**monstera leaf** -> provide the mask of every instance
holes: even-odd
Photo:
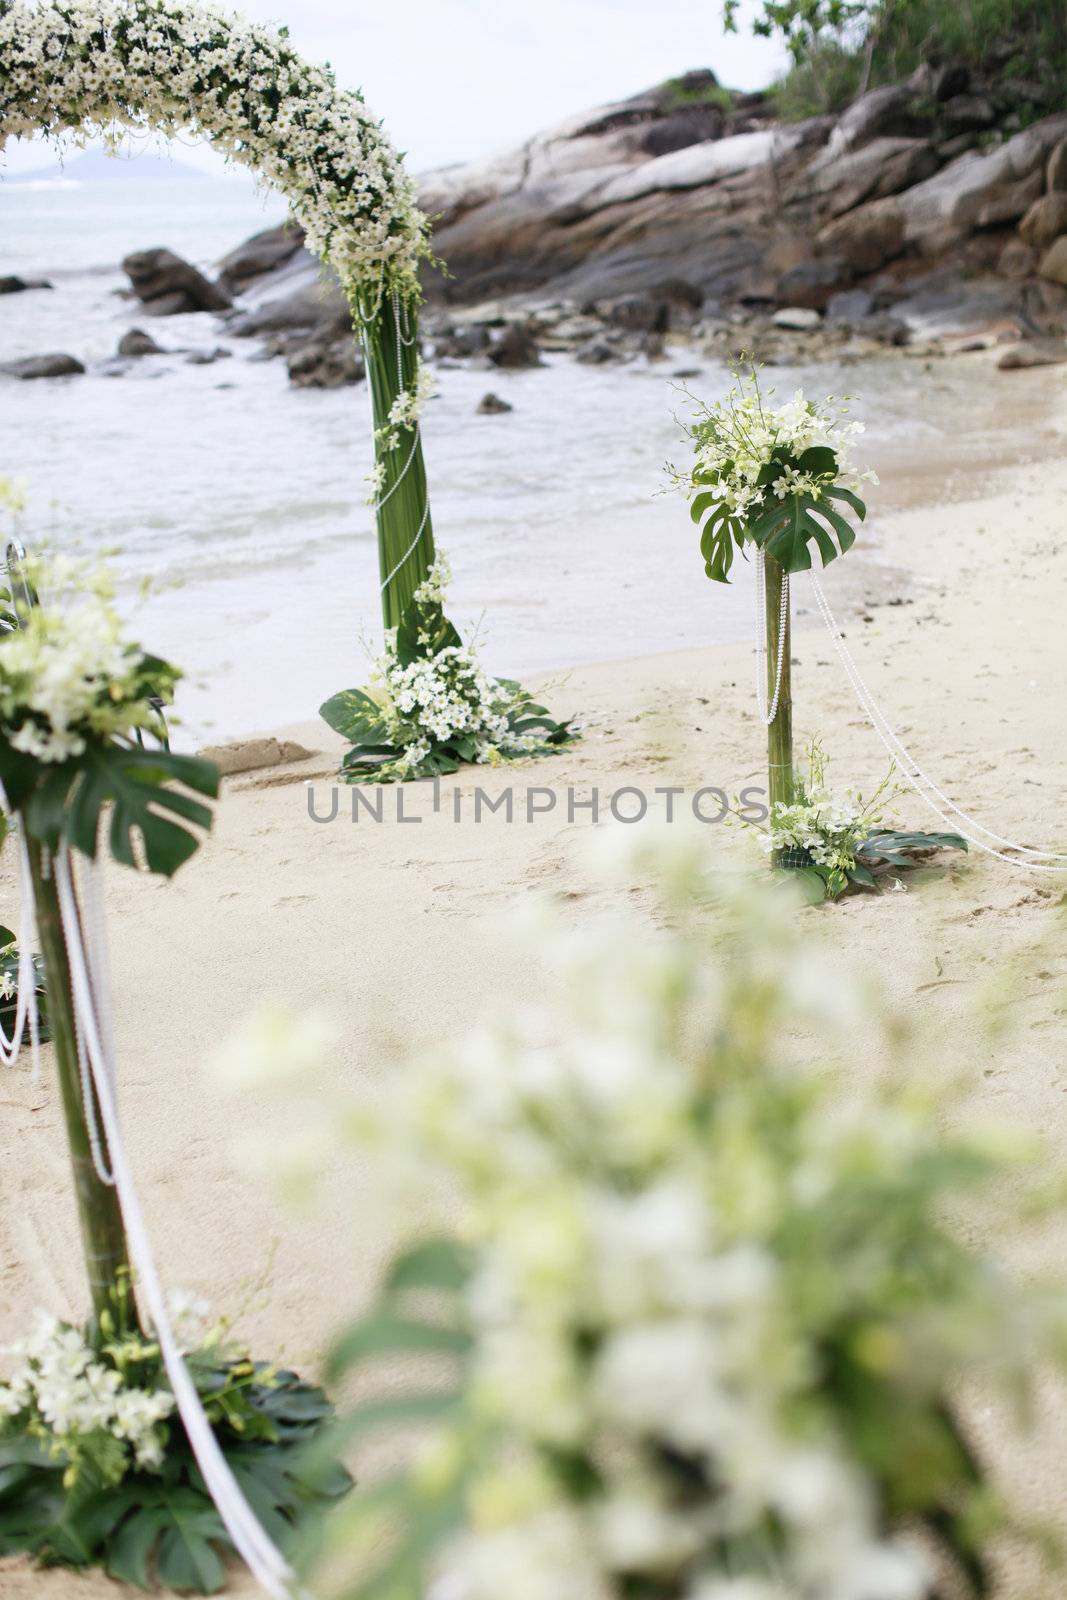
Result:
[[[53,848],[63,841],[92,859],[96,858],[102,815],[110,805],[108,836],[112,858],[125,865],[136,866],[135,835],[140,837],[148,870],[170,877],[198,848],[199,838],[189,825],[207,830],[212,824],[212,810],[183,789],[214,799],[218,792],[218,771],[214,764],[201,758],[164,751],[148,751],[116,743],[89,746],[83,754],[47,771],[19,801],[30,833]]]
[[[407,666],[416,660],[432,658],[446,648],[460,647],[462,641],[458,632],[444,614],[440,603],[411,601],[405,609],[398,627],[396,643],[397,658],[401,666]]]
[[[708,578],[728,583],[735,550],[750,541],[767,552],[790,574],[812,567],[811,545],[817,548],[824,566],[849,549],[855,541],[855,531],[833,501],[844,503],[859,520],[865,519],[866,505],[851,491],[828,480],[839,469],[835,452],[827,447],[813,447],[797,457],[778,451],[760,472],[757,484],[764,491],[758,506],[746,520],[730,510],[721,498],[714,475],[704,479],[708,486],[695,496],[690,509],[691,518],[702,527],[701,550]],[[817,493],[788,493],[778,497],[775,486],[787,468],[826,479]]]
[[[845,518],[826,502],[831,494],[844,495],[849,491],[825,490],[818,499],[809,494],[789,495],[774,503],[749,524],[748,532],[753,541],[775,559],[790,574],[812,567],[811,544],[817,546],[824,567],[849,549],[855,543],[855,533]],[[849,497],[859,508],[863,505],[855,496]]]

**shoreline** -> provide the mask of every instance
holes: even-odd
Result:
[[[130,1151],[164,1280],[221,1306],[248,1303],[240,1326],[250,1345],[314,1373],[333,1329],[365,1302],[394,1236],[383,1175],[372,1162],[325,1166],[314,1202],[293,1210],[249,1154],[249,1143],[271,1150],[277,1170],[293,1140],[293,1108],[260,1095],[236,1105],[204,1067],[212,1049],[235,1023],[264,1001],[329,1007],[339,1021],[343,1045],[305,1087],[310,1101],[374,1088],[423,1046],[460,1036],[489,1013],[553,991],[502,929],[501,911],[540,891],[563,892],[569,916],[612,915],[624,892],[588,882],[579,863],[592,818],[585,810],[570,824],[563,804],[527,823],[433,814],[429,785],[407,785],[415,825],[310,822],[304,783],[327,784],[338,741],[323,725],[300,723],[285,732],[313,750],[309,760],[237,774],[225,782],[211,839],[170,886],[104,867],[121,1095]],[[1067,494],[1067,459],[998,468],[996,492],[879,513],[877,551],[909,575],[913,602],[848,612],[845,630],[875,697],[932,777],[986,825],[1043,849],[1067,849],[1067,751],[1055,725],[1067,673],[1067,539],[1057,530]],[[1067,1158],[1067,1105],[1054,1046],[1067,998],[1059,883],[972,853],[911,874],[907,890],[798,913],[844,965],[874,972],[892,1005],[923,1011],[948,1073],[968,1062],[976,1112],[1004,1128],[1041,1128],[1059,1162]],[[763,779],[766,738],[754,710],[752,645],[734,642],[577,668],[553,691],[554,712],[586,714],[584,739],[549,759],[502,769],[468,768],[448,781],[466,796],[512,784],[611,792],[623,785],[737,788]],[[71,1314],[81,1305],[81,1277],[60,1111],[46,1047],[40,1086],[24,1059],[0,1080],[0,1344],[20,1332],[36,1305]],[[822,635],[802,625],[795,638],[796,741],[821,733],[838,787],[875,784],[888,765]],[[975,1426],[1030,1509],[1062,1519],[1067,1469],[1059,1443],[1067,1417],[1057,1401],[1024,1451],[1002,1439],[983,1412]],[[45,1573],[0,1560],[3,1600],[123,1600],[134,1595],[97,1574]],[[1024,962],[1006,1004],[1010,1033],[992,1054],[977,1003],[1012,959]],[[760,873],[763,855],[740,829],[708,826],[709,847],[727,872]],[[853,597],[848,560],[831,566],[826,589],[842,614]],[[928,824],[917,798],[894,806],[901,824]],[[15,903],[11,850],[0,864],[5,908]],[[1023,1575],[1008,1573],[1001,1600],[1023,1600]],[[250,1597],[253,1587],[239,1578],[230,1592]],[[873,1070],[859,1050],[857,1078]]]

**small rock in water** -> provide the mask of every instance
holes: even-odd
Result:
[[[302,347],[287,357],[287,369],[291,385],[296,388],[332,389],[358,383],[365,377],[365,366],[350,338],[334,344],[312,343]]]
[[[528,323],[511,323],[491,345],[486,352],[487,358],[492,365],[502,368],[527,368],[539,366],[542,362],[533,327]]]
[[[21,292],[36,289],[44,289],[51,290],[55,286],[49,281],[42,278],[34,278],[26,279],[16,275],[0,276],[0,295]]]
[[[695,378],[702,375],[703,369],[699,367],[683,368],[675,370],[671,375],[673,379],[684,380]]]
[[[117,353],[120,357],[138,357],[165,353],[152,337],[139,328],[132,328],[123,335],[118,344]]]
[[[822,319],[816,310],[802,307],[792,306],[783,308],[775,312],[772,318],[774,326],[788,330],[806,332],[813,331],[819,327]]]
[[[604,339],[594,339],[579,349],[576,354],[577,361],[584,364],[599,365],[617,362],[623,359],[621,353]]]
[[[85,366],[76,358],[66,353],[49,353],[0,364],[0,373],[22,380],[59,377],[82,374],[86,371]]]
[[[197,365],[206,365],[213,364],[218,360],[230,358],[233,353],[224,347],[218,346],[213,349],[191,350],[185,356],[186,364]]]
[[[488,392],[483,397],[476,409],[478,415],[493,415],[509,413],[513,411],[514,407],[504,399],[492,392]]]
[[[1018,370],[1067,363],[1067,342],[1060,340],[1035,340],[1014,346],[1006,350],[998,360],[997,365],[999,370]]]

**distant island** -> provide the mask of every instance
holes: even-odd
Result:
[[[167,182],[201,180],[215,175],[182,162],[149,153],[111,156],[98,148],[72,154],[70,159],[49,166],[9,175],[3,181],[10,184],[59,180],[99,183],[118,183],[151,180]]]

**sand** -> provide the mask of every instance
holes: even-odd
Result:
[[[313,754],[227,778],[213,836],[170,886],[124,872],[106,872],[122,1101],[127,1135],[164,1277],[224,1307],[247,1301],[240,1328],[254,1349],[314,1370],[333,1329],[367,1300],[391,1238],[381,1172],[352,1158],[325,1173],[315,1202],[294,1210],[237,1148],[249,1139],[285,1142],[287,1108],[262,1094],[236,1102],[204,1068],[215,1042],[263,1000],[326,1004],[340,1017],[344,1043],[306,1094],[375,1089],[417,1042],[459,1034],[489,1010],[537,994],[546,982],[502,935],[498,914],[535,888],[566,892],[572,918],[610,902],[615,891],[589,888],[574,860],[589,829],[589,812],[567,821],[566,790],[606,797],[624,785],[739,788],[762,783],[763,733],[754,711],[752,647],[714,646],[580,669],[551,686],[552,707],[582,716],[583,741],[537,765],[459,776],[464,820],[453,821],[451,780],[436,815],[429,786],[409,786],[403,796],[414,823],[347,821],[348,790],[335,823],[310,821],[307,783],[324,811],[340,745],[320,723],[275,732]],[[826,582],[871,688],[926,768],[989,826],[1031,845],[1067,850],[1065,715],[1067,571],[1067,462],[1059,455],[1066,389],[1060,374],[995,375],[975,357],[976,382],[1022,383],[1046,385],[1050,419],[1044,464],[997,465],[949,486],[930,467],[882,498],[867,548],[829,572]],[[1067,961],[1054,936],[1067,882],[973,854],[926,873],[907,892],[851,899],[832,909],[798,913],[848,961],[876,970],[895,1004],[924,1010],[935,1035],[972,1061],[983,1109],[1008,1122],[1038,1127],[1067,1156],[1067,1107],[1061,1061]],[[26,1063],[0,1077],[0,1341],[17,1335],[36,1306],[77,1315],[83,1295],[61,1119],[46,1050],[43,1081],[35,1086]],[[873,784],[888,764],[846,685],[802,580],[797,584],[794,683],[798,735],[821,733],[840,783]],[[1011,988],[1011,1038],[993,1054],[970,1011],[976,993],[1012,954],[1044,940]],[[36,1572],[19,1561],[0,1563],[3,1600],[112,1597],[125,1592],[100,1577]],[[1013,1457],[1010,1476],[1032,1509],[1053,1507],[1067,1488],[1062,1452],[1049,1448]],[[521,816],[527,786],[552,786],[558,804],[530,822],[469,814],[477,785],[494,795],[512,785]],[[755,843],[736,830],[707,826],[708,850],[739,870],[759,870]],[[0,921],[15,920],[11,849],[4,856]],[[938,827],[916,798],[897,807],[902,823]]]

